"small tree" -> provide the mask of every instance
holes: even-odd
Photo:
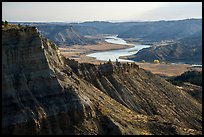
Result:
[[[5,26],[9,24],[8,23],[6,20],[4,23]]]
[[[4,22],[4,21],[2,21],[2,25],[6,24]]]
[[[106,63],[111,64],[112,64],[111,59],[109,59],[110,60]]]
[[[120,64],[121,63],[117,60],[119,59],[116,59],[116,65],[119,66]]]

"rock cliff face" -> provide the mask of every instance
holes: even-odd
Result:
[[[139,68],[135,64],[125,66],[118,64],[115,66],[108,64],[97,66],[89,64],[80,64],[72,60],[66,59],[61,55],[56,45],[47,39],[41,37],[35,27],[11,27],[2,29],[2,128],[3,134],[74,134],[134,134],[138,135],[145,134],[201,134],[201,105],[188,94],[179,90],[164,80],[153,75]]]

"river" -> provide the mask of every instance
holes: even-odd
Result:
[[[109,43],[118,44],[127,45],[131,45],[135,47],[124,49],[114,50],[99,52],[88,54],[87,56],[96,58],[97,60],[108,61],[110,59],[112,61],[116,61],[117,58],[119,60],[117,61],[124,62],[135,62],[131,60],[119,59],[120,56],[127,56],[135,54],[140,50],[144,48],[150,47],[150,45],[133,44],[130,44],[126,42],[126,41],[121,38],[117,37],[117,35],[113,36],[110,36],[106,37],[105,41]]]

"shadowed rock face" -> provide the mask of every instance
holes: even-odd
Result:
[[[60,53],[56,45],[50,41],[40,36],[35,28],[31,27],[10,27],[12,28],[2,29],[2,128],[3,134],[74,134],[113,134],[117,135],[122,134],[133,134],[137,135],[146,134],[201,134],[201,121],[199,122],[201,115],[201,105],[186,94],[164,80],[157,77],[139,68],[133,64],[117,66],[108,65],[110,70],[106,70],[107,67],[88,64],[81,64],[64,58]],[[174,118],[175,122],[169,121]]]

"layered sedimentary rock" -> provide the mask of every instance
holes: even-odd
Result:
[[[144,114],[150,116],[157,116],[164,120],[174,124],[178,126],[189,128],[194,128],[201,131],[202,119],[202,105],[184,91],[180,90],[175,86],[171,84],[162,78],[142,69],[137,65],[133,63],[113,64],[109,62],[98,66],[90,64],[79,64],[78,67],[79,68],[73,67],[77,65],[70,65],[74,72],[82,78],[88,81],[101,90],[106,94],[113,98],[128,108],[140,114]],[[67,61],[68,64],[71,61]]]
[[[115,67],[110,64],[105,64],[101,66],[96,66],[89,64],[81,64],[64,58],[60,53],[56,45],[47,39],[40,36],[36,28],[32,27],[14,27],[2,28],[2,128],[3,134],[96,134],[134,134],[138,135],[145,134],[201,134],[201,122],[199,121],[201,116],[201,105],[184,92],[177,90],[170,84],[165,81],[150,74],[134,65]],[[177,122],[172,122],[165,115],[171,111],[170,115]],[[156,106],[157,101],[162,106],[157,109]],[[185,101],[175,102],[180,99]],[[146,106],[146,109],[140,106]],[[169,108],[170,104],[174,105]],[[133,106],[130,105],[133,101]],[[99,83],[102,85],[97,85]]]

